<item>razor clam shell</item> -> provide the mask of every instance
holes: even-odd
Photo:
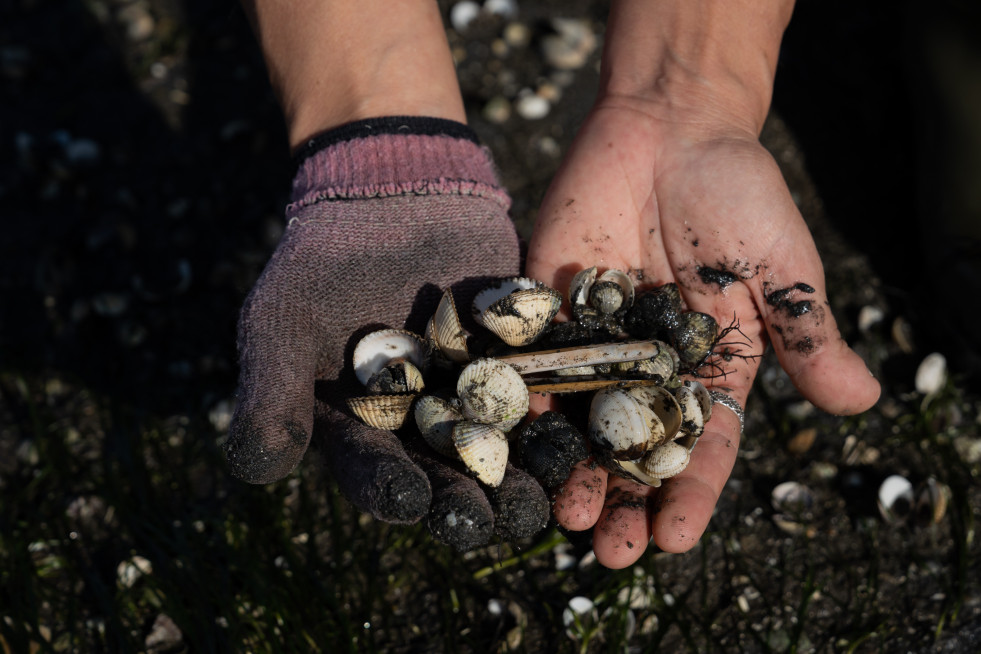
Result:
[[[645,379],[624,379],[612,377],[598,377],[590,375],[569,377],[560,376],[550,377],[528,377],[524,378],[529,393],[554,394],[595,391],[610,387],[627,388],[638,386],[650,385],[653,381]]]
[[[409,415],[412,404],[416,397],[415,395],[376,395],[372,396],[348,398],[347,403],[350,410],[363,422],[372,427],[389,430],[401,428]]]
[[[491,425],[466,421],[455,424],[452,430],[452,441],[457,453],[466,466],[485,484],[492,487],[499,486],[503,479],[508,461],[509,446],[504,432]]]
[[[438,351],[451,361],[455,363],[467,363],[470,359],[467,344],[467,333],[462,325],[451,290],[446,290],[428,326],[427,335],[435,344]]]
[[[529,394],[522,378],[512,367],[498,359],[485,358],[476,360],[463,369],[457,381],[457,394],[461,402],[464,416],[474,421],[497,426],[503,431],[509,431],[523,419],[529,409]]]
[[[415,422],[424,440],[439,453],[454,458],[458,455],[452,440],[453,427],[464,419],[460,407],[459,401],[455,399],[446,399],[431,395],[426,395],[419,398],[415,404],[414,413]]]
[[[421,370],[425,370],[428,360],[427,344],[423,338],[407,330],[393,329],[382,329],[370,333],[360,340],[354,350],[352,364],[358,380],[364,385],[375,374],[395,359],[405,358]]]
[[[659,479],[666,479],[677,475],[687,467],[690,460],[690,450],[675,442],[670,441],[646,453],[639,463],[640,469],[651,477]]]
[[[523,375],[589,365],[612,364],[649,358],[657,354],[658,347],[655,341],[638,341],[570,347],[518,354],[501,356],[496,359],[506,363]]]
[[[643,401],[632,394],[635,389],[607,388],[596,393],[591,400],[587,433],[593,444],[607,451],[615,460],[630,460],[639,458],[652,446],[663,441],[665,437],[665,428],[650,402]]]
[[[683,420],[682,410],[673,394],[665,388],[655,385],[648,385],[631,388],[627,392],[639,402],[643,404],[656,414],[662,424],[662,431],[652,435],[652,447],[674,439],[678,434],[681,428]],[[656,436],[659,440],[653,440]]]

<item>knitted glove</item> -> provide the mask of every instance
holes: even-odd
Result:
[[[412,523],[427,515],[433,535],[462,551],[485,544],[495,531],[507,539],[528,537],[543,527],[549,514],[548,502],[540,486],[527,474],[510,466],[502,486],[488,493],[455,464],[432,453],[425,445],[404,445],[394,433],[365,426],[348,414],[343,398],[365,393],[351,371],[350,354],[359,337],[379,327],[403,327],[421,334],[444,289],[452,286],[460,307],[490,278],[514,275],[519,271],[519,245],[507,212],[511,201],[497,183],[490,157],[467,126],[447,120],[411,117],[370,119],[341,127],[312,140],[299,154],[286,233],[246,301],[239,321],[240,374],[238,400],[225,450],[232,474],[250,483],[269,483],[285,477],[300,462],[313,435],[324,449],[330,472],[347,498],[361,510],[390,523]]]

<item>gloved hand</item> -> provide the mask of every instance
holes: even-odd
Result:
[[[240,374],[238,400],[225,450],[232,474],[251,483],[271,483],[289,474],[301,460],[313,436],[323,442],[328,468],[345,496],[358,508],[385,522],[411,523],[428,514],[430,528],[437,538],[463,551],[485,544],[495,531],[507,540],[531,536],[545,525],[550,510],[543,490],[531,477],[510,465],[503,484],[492,492],[424,445],[404,445],[394,433],[368,427],[349,416],[343,398],[364,392],[351,371],[350,354],[359,337],[378,327],[405,327],[421,334],[444,289],[452,286],[459,306],[488,279],[514,275],[519,271],[519,243],[507,213],[511,201],[497,183],[490,158],[467,126],[447,120],[411,117],[371,119],[340,127],[315,139],[300,151],[285,235],[243,306],[239,327]]]

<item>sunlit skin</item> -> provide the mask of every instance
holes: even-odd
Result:
[[[771,156],[759,144],[756,133],[690,114],[681,123],[660,105],[640,98],[604,97],[583,126],[543,203],[528,253],[527,274],[563,290],[576,270],[588,266],[643,272],[642,286],[676,281],[689,308],[712,314],[724,326],[738,319],[742,354],[759,355],[770,342],[790,377],[805,396],[820,408],[835,414],[854,414],[875,403],[880,389],[863,362],[841,339],[826,303],[823,269],[812,239]],[[738,418],[718,404],[686,470],[657,489],[623,480],[585,462],[578,466],[555,499],[554,512],[560,524],[574,531],[594,528],[593,547],[599,563],[615,569],[630,565],[642,555],[650,539],[665,552],[684,552],[698,543],[735,461],[740,439]],[[726,375],[704,380],[707,386],[723,389],[744,406],[759,364],[753,356],[723,362]],[[800,282],[813,286],[813,311],[794,318],[766,303],[766,294]],[[746,276],[723,290],[692,273],[698,266],[747,261]],[[802,352],[793,347],[805,333],[814,347]],[[535,397],[534,409],[541,412],[550,401]],[[784,340],[790,326],[798,338]]]

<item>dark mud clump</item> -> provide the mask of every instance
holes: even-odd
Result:
[[[793,291],[811,294],[815,293],[815,289],[806,283],[801,282],[789,287],[774,291],[766,297],[767,303],[779,311],[783,311],[790,317],[796,318],[808,313],[812,310],[812,305],[810,300],[806,300],[792,301],[789,297]]]
[[[738,281],[739,277],[732,272],[722,269],[716,269],[705,266],[699,266],[696,272],[705,284],[716,284],[723,290],[733,283]]]
[[[548,488],[555,488],[567,479],[573,466],[579,461],[585,459],[588,453],[585,438],[563,415],[555,412],[545,412],[522,430],[517,442],[517,454],[519,466],[538,479]]]

